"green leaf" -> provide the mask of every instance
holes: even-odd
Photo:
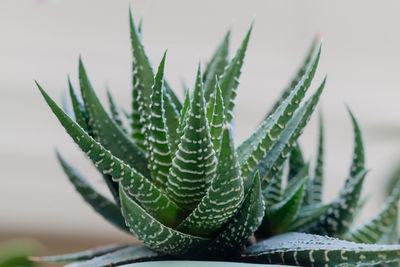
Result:
[[[69,78],[68,79],[68,80],[70,96],[75,117],[75,120],[86,132],[91,133],[91,131],[89,128],[88,121],[89,123],[89,118],[87,112],[86,112],[83,104],[79,98]]]
[[[215,90],[216,82],[216,78],[219,78],[223,74],[224,70],[227,65],[229,60],[228,57],[229,47],[230,31],[228,31],[220,45],[218,47],[207,66],[203,75],[203,79],[205,91],[205,98],[206,102],[208,102],[212,94]]]
[[[256,173],[249,191],[236,215],[230,220],[226,226],[212,242],[208,247],[208,252],[213,256],[217,258],[225,258],[236,255],[240,255],[242,248],[260,225],[264,216],[265,204],[262,195],[260,179],[258,173]]]
[[[106,220],[115,226],[121,229],[121,230],[128,231],[127,227],[126,227],[124,218],[122,216],[121,211],[119,206],[108,199],[96,191],[78,171],[71,166],[68,162],[63,159],[61,155],[57,151],[57,157],[64,171],[68,177],[70,181],[74,186],[76,190],[89,205]]]
[[[353,158],[350,170],[350,174],[349,177],[353,177],[358,173],[365,168],[365,156],[364,149],[363,140],[360,128],[358,123],[355,117],[349,107],[347,107],[348,111],[350,115],[353,126],[354,134],[354,145]],[[346,185],[347,185],[352,182],[351,178],[346,180]]]
[[[309,205],[320,203],[322,202],[323,179],[324,157],[324,141],[323,120],[320,112],[319,121],[319,139],[318,144],[317,157],[314,172],[314,177],[308,181],[306,188],[306,194],[304,204]]]
[[[143,207],[157,219],[167,225],[176,225],[180,222],[183,215],[183,211],[151,182],[134,169],[112,154],[87,134],[81,127],[65,114],[40,86],[38,83],[36,83],[45,100],[67,132],[81,149],[104,174],[110,174],[115,182],[120,182],[140,203]]]
[[[85,109],[89,116],[89,125],[93,132],[94,137],[100,144],[114,155],[122,160],[145,176],[149,177],[148,163],[143,152],[142,152],[110,117],[101,104],[92,87],[88,79],[85,69],[81,60],[79,62],[79,76],[81,88],[81,92],[85,107]]]
[[[220,149],[222,134],[222,129],[225,122],[224,109],[225,111],[221,90],[218,81],[216,87],[216,92],[212,97],[212,101],[209,103],[213,105],[213,106],[210,112],[211,114],[210,118],[208,118],[209,124],[212,143],[213,143],[214,150],[218,155]]]
[[[290,225],[297,215],[299,211],[304,193],[304,187],[308,177],[304,177],[288,194],[282,201],[270,207],[266,212],[266,216],[264,220],[266,220],[266,225],[264,225],[270,229],[263,229],[263,231],[273,234],[281,233],[287,230]],[[260,227],[263,228],[263,225]]]
[[[212,181],[210,186],[206,194],[193,212],[179,225],[178,229],[183,232],[198,236],[211,237],[235,214],[243,200],[243,185],[238,164],[234,150],[233,139],[229,126],[224,126],[221,150],[218,160],[217,175]]]
[[[180,118],[179,123],[179,132],[180,136],[183,135],[183,130],[186,124],[186,122],[189,112],[188,112],[190,108],[190,95],[188,90],[186,90],[184,102],[183,108],[182,109]]]
[[[224,101],[226,122],[230,123],[233,118],[233,109],[235,105],[235,100],[237,93],[237,88],[239,84],[239,79],[241,72],[241,70],[248,43],[253,26],[253,23],[249,29],[241,45],[237,51],[235,57],[231,61],[225,68],[223,73],[220,78],[220,83],[222,94]]]
[[[166,258],[165,256],[159,256],[158,254],[146,247],[141,245],[135,245],[119,249],[103,255],[97,256],[89,260],[73,263],[67,265],[64,267],[82,267],[105,266],[118,266],[128,264],[132,264],[136,262],[150,261],[159,260]]]
[[[281,135],[285,130],[289,122],[293,117],[308,89],[315,74],[320,57],[321,47],[320,48],[313,63],[295,88],[276,111],[266,120],[263,123],[250,138],[246,140],[242,148],[238,147],[238,152],[239,158],[243,158],[241,171],[244,177],[253,172],[254,168],[259,164],[260,160],[266,158],[268,153],[273,149],[275,143],[277,143]],[[318,90],[321,91],[325,84],[325,79]]]
[[[297,176],[297,175],[303,168],[305,163],[303,153],[299,143],[297,142],[296,142],[290,154],[289,161],[289,168],[288,181],[290,181]]]
[[[163,104],[165,111],[165,121],[167,128],[168,134],[168,138],[170,146],[171,153],[175,153],[181,137],[178,131],[179,127],[179,120],[180,118],[179,113],[171,99],[170,95],[166,93],[165,88],[164,86],[163,93]]]
[[[376,216],[368,222],[356,228],[351,230],[345,237],[346,240],[352,241],[360,243],[376,243],[381,240],[384,235],[390,231],[390,228],[397,218],[398,212],[398,204],[400,197],[400,188],[396,187],[388,198],[383,207],[377,216]]]
[[[250,247],[244,251],[244,261],[260,263],[265,263],[284,264],[302,266],[349,266],[370,265],[381,263],[387,263],[400,260],[400,245],[382,245],[360,244],[328,237],[299,233],[286,233],[271,238]]]
[[[169,170],[171,166],[171,151],[169,146],[165,118],[165,113],[163,97],[164,92],[163,88],[164,70],[166,53],[165,52],[158,69],[152,88],[151,102],[150,107],[151,115],[149,119],[148,140],[147,139],[149,159],[149,169],[151,170],[153,181],[158,187],[165,189],[167,184]]]
[[[322,204],[318,203],[320,204],[315,204],[301,207],[295,220],[290,226],[288,230],[291,231],[297,231],[300,229],[305,227],[312,222],[316,220],[326,213],[327,211],[331,206],[331,204]]]
[[[212,145],[210,133],[206,116],[204,97],[204,93],[202,85],[200,67],[199,67],[189,113],[183,135],[177,151],[173,159],[168,180],[168,194],[179,206],[191,211],[197,206],[205,194],[208,187],[215,176],[217,162]]]
[[[121,201],[123,214],[132,233],[148,247],[158,252],[176,256],[182,258],[196,255],[200,249],[205,247],[210,241],[209,239],[190,235],[177,231],[162,224],[155,218],[150,215],[128,196],[124,189],[120,186]]]
[[[367,171],[361,170],[358,174],[351,178],[352,182],[344,186],[336,200],[332,204],[325,214],[321,216],[315,221],[311,223],[304,228],[299,229],[298,231],[316,234],[340,237],[347,232],[354,218],[355,209],[359,200],[362,185]]]
[[[299,82],[309,67],[314,54],[315,54],[319,42],[319,38],[315,37],[312,42],[304,60],[300,67],[297,71],[295,75],[289,84],[283,91],[279,99],[275,103],[271,109],[267,114],[266,118],[275,112],[276,110],[289,95]]]
[[[262,177],[267,177],[272,170],[276,172],[276,168],[282,164],[288,157],[292,147],[298,138],[301,134],[303,130],[310,118],[317,104],[321,94],[325,85],[326,79],[324,79],[316,93],[309,98],[304,104],[293,116],[289,121],[283,131],[275,142],[272,148],[266,157],[262,158],[254,169],[255,172],[257,169]],[[245,193],[247,186],[246,180],[244,180],[245,188]]]
[[[118,107],[115,102],[109,89],[107,89],[107,96],[110,108],[110,110],[111,116],[114,121],[121,129],[125,133],[127,133],[127,131],[124,126],[120,114]]]
[[[108,246],[98,247],[98,248],[82,251],[74,253],[60,255],[50,256],[34,257],[30,257],[30,260],[34,261],[45,262],[64,262],[81,261],[91,259],[95,257],[99,256],[124,248],[126,248],[126,246],[122,246],[110,245]]]
[[[278,171],[273,172],[272,176],[270,179],[266,178],[263,182],[265,182],[264,184],[265,188],[263,192],[263,196],[267,207],[280,202],[282,197],[282,182],[284,166],[283,164],[276,170]]]

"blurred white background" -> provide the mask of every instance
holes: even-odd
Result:
[[[69,73],[76,85],[78,56],[82,55],[92,83],[104,101],[105,85],[109,86],[118,102],[128,109],[130,105],[130,67],[131,61],[128,26],[128,8],[130,3],[136,20],[143,17],[143,37],[147,53],[154,65],[158,64],[165,49],[168,48],[166,71],[169,81],[182,96],[181,80],[192,86],[197,63],[207,61],[227,30],[232,29],[231,55],[235,52],[252,20],[255,24],[244,66],[237,100],[235,137],[238,144],[253,130],[286,85],[303,58],[314,35],[323,35],[323,51],[319,70],[313,88],[328,74],[328,82],[319,107],[323,110],[327,135],[326,200],[331,200],[340,188],[348,171],[352,149],[351,125],[343,103],[348,103],[356,114],[364,131],[368,166],[371,170],[365,182],[365,195],[373,194],[363,218],[367,218],[379,207],[386,178],[394,165],[400,161],[400,97],[400,1],[241,1],[221,0],[185,1],[171,0],[167,1],[45,0],[0,0],[0,8],[0,240],[17,236],[33,236],[46,244],[63,243],[71,246],[57,248],[62,252],[75,248],[111,242],[129,241],[133,238],[116,230],[91,210],[74,191],[56,162],[54,151],[55,146],[100,189],[103,185],[99,177],[58,123],[35,88],[33,80],[38,80],[51,96],[59,100],[66,87],[66,77]],[[301,139],[309,160],[314,155],[316,139],[315,117]]]

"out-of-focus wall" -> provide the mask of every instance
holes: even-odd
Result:
[[[232,1],[228,0],[178,1],[136,1],[130,2],[136,19],[143,17],[143,37],[150,60],[157,66],[165,49],[168,48],[166,71],[169,81],[182,96],[181,81],[192,86],[198,61],[206,62],[227,29],[232,29],[231,55],[235,51],[253,19],[255,25],[244,66],[237,100],[235,136],[238,144],[255,128],[300,63],[314,35],[319,33],[323,38],[323,48],[320,66],[313,88],[328,74],[328,82],[320,105],[326,121],[327,143],[327,183],[325,187],[326,199],[330,200],[338,191],[347,173],[351,158],[352,142],[351,126],[344,104],[348,102],[359,119],[365,135],[368,166],[371,170],[366,181],[365,193],[373,193],[373,200],[380,200],[379,194],[391,167],[400,160],[400,108],[399,104],[400,90],[400,15],[400,1]],[[55,98],[60,100],[66,85],[67,73],[77,85],[77,69],[78,55],[82,56],[93,84],[103,101],[106,84],[110,87],[115,97],[128,110],[130,106],[130,66],[131,60],[128,29],[128,1],[82,0],[60,0],[24,1],[2,0],[0,4],[0,196],[0,239],[10,233],[38,236],[48,234],[69,235],[74,232],[76,237],[99,237],[117,241],[130,239],[106,223],[89,208],[74,191],[56,162],[54,151],[55,146],[98,187],[103,188],[101,180],[52,115],[34,85],[34,78]],[[309,159],[313,159],[316,140],[315,118],[305,132],[302,141]],[[378,203],[367,206],[376,211]]]

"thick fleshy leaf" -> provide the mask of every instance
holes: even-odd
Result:
[[[206,102],[208,102],[212,94],[216,88],[216,78],[219,78],[223,74],[224,70],[228,63],[229,42],[230,36],[230,31],[228,31],[225,36],[222,42],[218,47],[207,66],[203,75],[204,88],[205,92],[205,98]]]
[[[274,144],[268,155],[260,160],[254,171],[258,170],[263,178],[269,176],[269,174],[272,170],[275,171],[288,157],[292,147],[298,138],[301,134],[303,130],[310,118],[319,100],[321,94],[325,85],[326,79],[322,82],[316,93],[307,100],[302,107],[299,108],[287,124],[287,125]],[[245,193],[247,186],[246,180],[244,181],[245,187]]]
[[[157,219],[167,225],[175,225],[179,223],[183,215],[183,211],[151,182],[134,169],[112,154],[87,134],[81,127],[65,114],[38,84],[37,85],[40,91],[49,106],[67,132],[81,149],[104,174],[110,174],[115,182],[120,182],[129,192],[133,196],[138,200],[143,207]]]
[[[217,81],[216,87],[216,91],[214,95],[212,97],[212,101],[210,101],[210,105],[214,106],[209,110],[211,110],[210,114],[212,114],[208,118],[210,130],[211,138],[213,144],[214,150],[218,156],[219,152],[221,143],[222,133],[222,129],[225,122],[225,114],[224,116],[225,111],[221,90],[221,89],[218,82]],[[207,112],[208,114],[208,109]]]
[[[256,173],[249,191],[245,197],[244,201],[237,214],[230,220],[226,226],[212,242],[208,247],[208,251],[210,255],[219,258],[225,258],[236,255],[240,255],[241,249],[261,224],[264,215],[265,205],[262,195],[260,178],[257,172]]]
[[[243,186],[238,163],[234,149],[232,133],[229,126],[224,126],[221,150],[218,160],[217,175],[212,181],[210,186],[206,194],[196,208],[178,227],[179,230],[193,235],[200,236],[211,237],[235,214],[243,200]]]
[[[386,263],[400,260],[400,245],[382,245],[362,244],[350,242],[328,237],[299,233],[285,233],[287,234],[278,235],[250,247],[244,253],[244,260],[248,262],[262,263],[286,264],[300,266],[348,266],[371,265],[381,263]]]
[[[208,187],[215,176],[217,162],[213,148],[205,110],[204,93],[202,85],[200,67],[199,67],[196,80],[195,87],[186,124],[183,135],[177,151],[173,159],[168,180],[168,194],[179,206],[189,210],[194,210],[205,194]]]
[[[121,201],[123,214],[130,229],[133,234],[148,247],[158,252],[176,256],[182,258],[191,257],[195,257],[200,250],[207,246],[210,240],[206,238],[198,237],[187,234],[177,231],[162,224],[155,218],[150,215],[128,196],[124,189],[120,186]]]
[[[124,132],[125,133],[127,133],[127,131],[124,126],[123,123],[122,119],[120,115],[119,109],[115,102],[113,97],[109,89],[107,89],[107,96],[109,104],[111,116],[114,121]]]
[[[327,212],[327,211],[331,206],[331,204],[313,204],[315,205],[310,205],[301,207],[298,213],[298,216],[296,217],[294,222],[292,222],[288,230],[291,231],[299,231],[297,230],[303,228],[307,225],[312,222],[316,220]]]
[[[269,236],[280,233],[285,232],[297,215],[299,211],[304,193],[304,187],[308,177],[304,177],[299,183],[297,183],[283,200],[267,209],[263,224],[261,225],[260,230]]]
[[[290,181],[295,177],[296,177],[299,172],[303,169],[305,162],[302,150],[299,143],[297,141],[290,154],[289,161],[289,166],[288,181]]]
[[[220,78],[220,83],[222,94],[224,101],[226,122],[230,123],[233,118],[233,109],[235,105],[235,100],[237,93],[237,88],[239,84],[239,79],[243,62],[245,55],[251,32],[254,24],[252,24],[240,46],[231,62],[229,62]]]
[[[175,153],[181,137],[178,131],[179,127],[179,122],[180,118],[178,110],[177,110],[175,105],[172,101],[170,96],[166,91],[164,86],[163,95],[163,104],[165,111],[165,122],[167,127],[168,135],[168,142],[170,146],[171,153]]]
[[[74,253],[59,255],[51,256],[33,257],[29,257],[29,259],[33,261],[44,262],[64,262],[81,261],[91,259],[97,256],[99,256],[127,247],[127,246],[108,245],[110,246],[108,246],[100,247],[88,250],[78,252]]]
[[[312,42],[306,55],[300,67],[297,71],[295,75],[288,85],[283,91],[279,99],[275,103],[271,109],[267,114],[266,118],[275,112],[276,110],[289,95],[291,92],[296,86],[306,72],[317,49],[319,41],[319,37],[315,37]]]
[[[165,256],[159,256],[158,254],[146,247],[141,245],[137,245],[135,246],[130,246],[116,250],[106,254],[84,261],[77,262],[66,265],[65,267],[82,267],[105,266],[118,266],[128,264],[132,264],[136,262],[150,261],[157,260],[162,260],[166,258]]]
[[[283,163],[279,168],[275,171],[270,179],[264,179],[265,188],[263,191],[263,195],[266,205],[266,207],[270,207],[270,206],[280,202],[282,198],[282,182],[284,167]]]
[[[88,121],[89,123],[89,118],[87,113],[82,102],[79,98],[69,78],[68,79],[69,91],[73,110],[75,116],[75,120],[84,130],[90,134],[91,134],[91,130],[89,128]]]
[[[360,128],[358,122],[349,107],[347,107],[348,111],[350,115],[353,127],[354,133],[354,147],[352,164],[350,168],[350,173],[349,177],[354,177],[356,173],[357,173],[364,169],[365,167],[365,157],[363,140]],[[346,185],[347,185],[352,182],[349,178],[346,181]]]
[[[126,226],[124,218],[122,216],[120,207],[115,203],[96,191],[96,189],[91,186],[83,176],[66,161],[62,157],[57,151],[57,157],[64,171],[75,188],[76,190],[89,205],[99,214],[110,223],[124,231],[129,231]]]
[[[397,186],[387,200],[380,213],[368,222],[352,230],[347,234],[346,233],[345,239],[356,242],[363,243],[376,243],[381,240],[384,235],[390,231],[390,228],[397,218],[398,212],[398,204],[400,196],[400,188]]]
[[[311,205],[323,202],[322,201],[323,180],[324,156],[324,141],[323,120],[320,112],[319,121],[319,132],[318,145],[316,162],[315,163],[314,174],[313,178],[308,181],[306,188],[306,193],[304,201],[304,205]]]
[[[242,166],[241,170],[244,177],[253,172],[254,168],[259,164],[260,160],[266,158],[269,153],[273,148],[275,143],[280,139],[280,135],[284,132],[289,122],[294,116],[311,83],[317,68],[320,56],[321,48],[320,48],[315,58],[313,63],[295,88],[287,98],[283,102],[279,108],[261,125],[249,139],[245,141],[242,148],[238,147],[238,152],[239,158],[243,156]],[[318,90],[321,91],[325,84],[325,79]],[[262,173],[259,174],[263,176]]]
[[[340,194],[326,213],[313,222],[298,231],[316,234],[340,237],[347,232],[353,221],[355,209],[359,200],[362,185],[367,171],[362,170],[353,177],[351,178],[352,182],[347,185],[341,190]]]
[[[149,166],[154,183],[161,188],[165,190],[167,183],[169,170],[171,166],[171,157],[172,159],[170,148],[168,142],[168,136],[166,127],[163,94],[164,94],[163,85],[164,74],[165,58],[166,54],[164,54],[156,75],[152,89],[150,109],[151,113],[149,123],[148,136],[147,145],[148,143]]]
[[[89,116],[89,125],[93,132],[94,137],[100,144],[114,155],[122,160],[148,178],[149,172],[146,158],[144,154],[131,140],[112,119],[101,104],[92,87],[89,81],[82,62],[80,59],[79,66],[79,76],[82,96],[86,110]]]
[[[191,98],[190,100],[190,95],[188,90],[186,90],[184,102],[183,108],[182,109],[180,118],[179,123],[179,136],[182,136],[183,134],[183,130],[185,127],[188,115],[189,115],[190,104]]]

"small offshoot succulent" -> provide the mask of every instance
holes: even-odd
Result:
[[[325,85],[325,78],[311,96],[305,99],[318,65],[322,47],[314,41],[306,58],[294,79],[257,129],[240,146],[234,147],[231,125],[241,70],[252,27],[252,25],[232,60],[228,58],[229,31],[202,73],[199,65],[192,93],[187,92],[182,104],[164,77],[165,53],[155,73],[145,53],[140,34],[130,13],[130,25],[133,56],[132,73],[132,112],[121,112],[108,91],[110,112],[103,107],[91,85],[81,59],[79,63],[80,97],[69,80],[69,89],[72,105],[71,113],[64,112],[37,83],[45,100],[69,135],[101,173],[114,199],[109,199],[99,193],[57,152],[57,157],[69,179],[87,203],[109,222],[139,239],[144,245],[114,246],[67,255],[39,258],[44,261],[74,261],[73,266],[111,266],[142,261],[174,259],[199,260],[214,260],[311,266],[347,266],[396,262],[400,260],[400,245],[375,245],[382,240],[395,243],[393,231],[397,216],[397,206],[400,194],[397,186],[380,213],[368,223],[355,228],[352,223],[364,201],[360,199],[360,191],[367,172],[364,165],[364,150],[360,129],[354,116],[350,113],[355,135],[355,145],[352,165],[344,186],[337,198],[330,204],[322,204],[323,166],[323,128],[321,119],[318,151],[313,171],[303,157],[298,139],[314,111]],[[131,123],[128,127],[120,115],[125,114]],[[286,179],[286,188],[281,186]]]

